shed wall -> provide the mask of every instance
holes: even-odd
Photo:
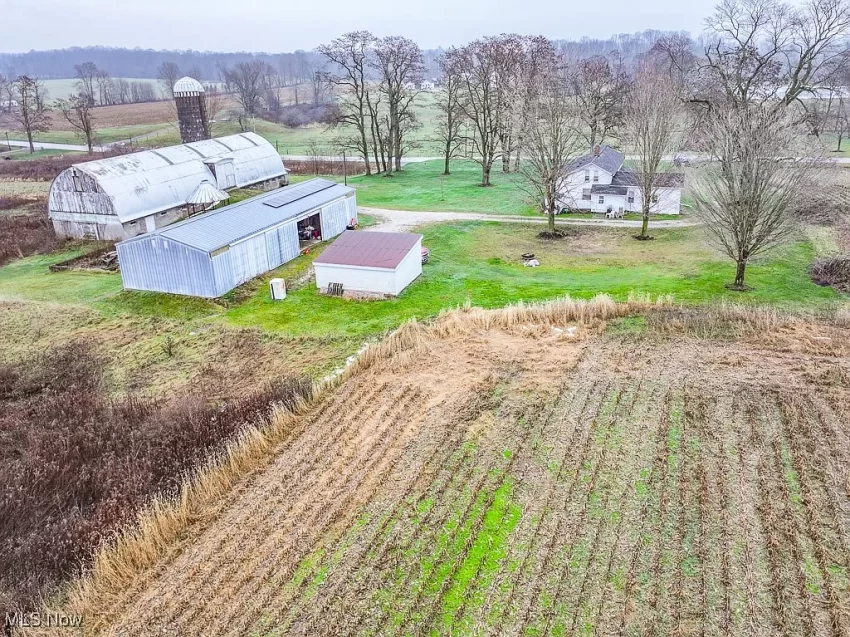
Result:
[[[333,202],[323,207],[321,211],[322,238],[326,240],[342,233],[346,228],[350,220],[349,213],[348,199],[344,198]]]
[[[208,254],[178,243],[156,236],[150,238],[117,244],[117,248],[123,284],[125,289],[146,290],[212,298],[218,295],[212,268]]]
[[[368,292],[392,295],[396,294],[396,275],[394,269],[383,269],[331,264],[315,263],[316,284],[319,289],[326,290],[330,283],[342,283],[344,291]]]
[[[421,238],[398,266],[395,271],[395,295],[400,294],[408,285],[422,274]]]
[[[270,231],[252,237],[230,246],[231,261],[233,272],[233,287],[237,286],[269,270],[268,250],[265,235]]]

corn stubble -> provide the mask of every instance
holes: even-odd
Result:
[[[155,531],[178,513],[152,513],[147,528],[104,553],[91,578],[73,592],[65,608],[88,613],[91,633],[144,635],[162,629],[189,635],[369,634],[815,635],[850,636],[850,374],[810,374],[810,364],[849,368],[843,314],[803,316],[724,306],[702,314],[643,299],[620,305],[601,299],[487,310],[460,308],[426,326],[411,322],[366,352],[334,385],[318,389],[319,399],[277,419],[272,426],[285,428],[248,458],[217,468],[185,495],[180,505],[194,511],[195,499],[214,512],[193,526]],[[648,332],[640,334],[600,334],[605,321],[643,312]],[[149,537],[161,537],[165,546],[145,547]],[[253,464],[250,481],[237,477]]]

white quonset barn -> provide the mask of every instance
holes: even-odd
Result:
[[[422,235],[409,233],[367,232],[346,231],[314,261],[317,287],[325,293],[332,284],[342,285],[341,291],[356,294],[397,296],[422,273]]]
[[[117,244],[118,259],[124,287],[128,289],[162,292],[212,298],[218,297],[247,281],[297,257],[302,249],[317,241],[335,237],[357,218],[355,193],[351,188],[322,179],[312,180],[268,193],[188,219]]]
[[[229,136],[112,157],[73,165],[60,173],[52,183],[49,196],[49,215],[58,236],[118,240],[149,232],[214,205],[214,201],[197,203],[201,194],[198,189],[225,191],[236,187],[261,186],[266,189],[276,188],[286,181],[286,171],[279,155],[271,144],[255,133],[243,133]]]

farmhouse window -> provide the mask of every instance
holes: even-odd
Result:
[[[629,190],[628,193],[628,203],[634,203],[635,199],[634,192],[633,190]]]
[[[590,181],[590,177],[589,170],[585,170],[584,173],[584,180],[585,182],[589,182]]]
[[[72,177],[74,186],[74,192],[83,192],[81,180],[79,175],[75,169],[72,173]]]
[[[651,202],[654,203],[658,203],[658,196],[657,194],[653,194],[651,198]]]
[[[591,191],[588,189],[583,189],[582,194],[582,200],[585,200],[590,201],[591,199]]]
[[[600,204],[604,204],[605,200],[604,196],[600,195],[598,198],[598,203]]]
[[[594,171],[593,176],[593,182],[598,182],[599,180],[599,176],[598,171]]]

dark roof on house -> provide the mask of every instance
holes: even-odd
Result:
[[[602,185],[598,184],[591,187],[591,195],[603,195],[607,194],[612,195],[627,195],[628,188],[625,186],[618,186],[613,184],[609,185]]]
[[[393,269],[397,267],[422,238],[422,234],[406,233],[351,231],[345,231],[327,248],[315,259],[313,263]]]
[[[624,160],[623,154],[607,146],[599,146],[599,155],[592,152],[576,159],[570,164],[568,172],[572,173],[576,170],[591,166],[595,166],[613,175],[622,167]]]
[[[656,175],[656,187],[663,188],[681,188],[684,184],[684,173],[669,173],[663,172]],[[640,174],[628,168],[624,167],[615,174],[612,179],[612,185],[625,186],[640,186],[639,177]]]
[[[286,221],[297,217],[353,193],[353,189],[324,179],[313,179],[299,184],[271,191],[240,202],[198,215],[127,240],[138,241],[161,236],[198,249],[211,252]]]

